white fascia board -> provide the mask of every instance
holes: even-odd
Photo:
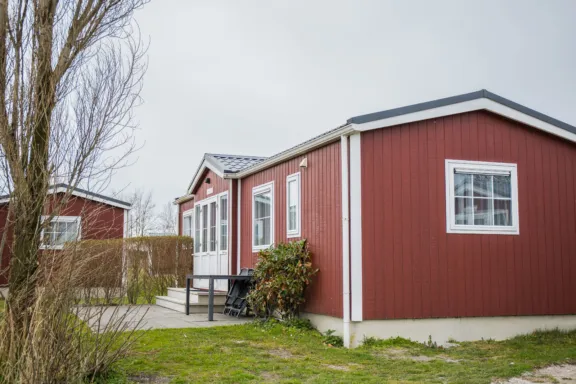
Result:
[[[59,187],[55,189],[51,188],[48,193],[51,194],[61,193],[65,193],[69,192],[73,196],[79,197],[84,199],[98,202],[112,206],[118,207],[126,210],[130,210],[132,206],[123,204],[106,199],[76,191],[72,190],[68,191],[67,188]],[[8,198],[3,198],[5,199],[0,199],[0,203],[7,203],[11,200]]]
[[[308,152],[312,150],[334,141],[338,141],[342,135],[348,135],[354,132],[354,129],[350,123],[344,126],[331,132],[297,146],[267,160],[261,162],[254,166],[234,174],[226,175],[227,178],[242,178],[260,171],[264,169],[283,162]]]
[[[548,133],[576,143],[576,135],[568,131],[514,109],[489,99],[485,98],[481,98],[468,101],[406,114],[359,124],[352,124],[353,129],[359,131],[366,131],[398,125],[430,119],[474,111],[481,110],[485,110],[538,129]]]
[[[90,194],[83,193],[73,189],[69,189],[64,187],[58,187],[56,188],[50,188],[49,193],[57,194],[58,193],[70,193],[70,195],[82,198],[88,200],[99,202],[108,205],[113,206],[127,210],[131,210],[131,206],[95,196]]]
[[[192,190],[195,188],[196,184],[200,181],[201,177],[206,169],[208,169],[212,171],[218,176],[222,178],[225,178],[225,174],[215,165],[211,163],[208,159],[204,159],[201,165],[192,182],[191,182],[187,192],[188,194],[192,194]]]

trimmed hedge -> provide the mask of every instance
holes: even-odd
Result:
[[[68,244],[63,252],[74,254],[73,260],[79,260],[77,264],[86,278],[81,281],[79,288],[84,291],[83,298],[87,299],[95,297],[94,289],[98,289],[98,296],[106,303],[125,297],[129,303],[136,304],[139,298],[143,298],[147,303],[152,303],[156,295],[167,295],[167,288],[173,286],[184,286],[186,274],[193,272],[193,238],[181,236],[168,236],[164,237],[141,237],[124,239],[102,240],[85,240]]]

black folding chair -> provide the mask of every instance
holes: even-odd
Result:
[[[249,310],[247,300],[246,298],[252,286],[252,280],[233,280],[232,284],[228,291],[223,314],[235,317],[239,317],[245,309],[248,316]],[[253,276],[254,269],[242,268],[239,275],[242,276]]]

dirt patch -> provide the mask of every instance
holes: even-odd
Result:
[[[164,384],[168,383],[172,380],[171,379],[167,377],[163,377],[150,375],[140,375],[136,376],[132,376],[128,377],[129,382],[132,382],[142,384],[146,383],[147,384]]]
[[[412,360],[418,362],[428,362],[438,360],[444,361],[450,363],[460,363],[462,360],[456,360],[444,355],[438,355],[433,357],[429,356],[421,355],[414,355],[410,354],[409,350],[401,348],[392,348],[394,349],[381,350],[374,354],[377,356],[395,360],[407,359],[405,360]]]
[[[342,371],[350,371],[350,367],[346,366],[333,365],[325,364],[324,367],[335,370]]]
[[[272,372],[262,372],[260,375],[262,382],[267,382],[274,383],[280,381],[281,377],[277,374]]]
[[[551,384],[557,383],[564,384],[576,384],[576,365],[566,364],[564,365],[555,365],[536,370],[532,372],[528,372],[519,377],[513,378],[507,381],[497,381],[493,384],[532,384],[536,383]]]
[[[294,358],[294,355],[289,351],[285,349],[271,349],[273,350],[269,350],[268,353],[274,356],[286,359],[289,359]]]

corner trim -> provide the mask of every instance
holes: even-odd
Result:
[[[351,255],[350,259],[351,269],[351,321],[363,321],[363,287],[362,274],[363,270],[362,259],[362,195],[361,190],[362,186],[361,173],[361,133],[356,133],[350,136],[350,230],[350,245]]]

